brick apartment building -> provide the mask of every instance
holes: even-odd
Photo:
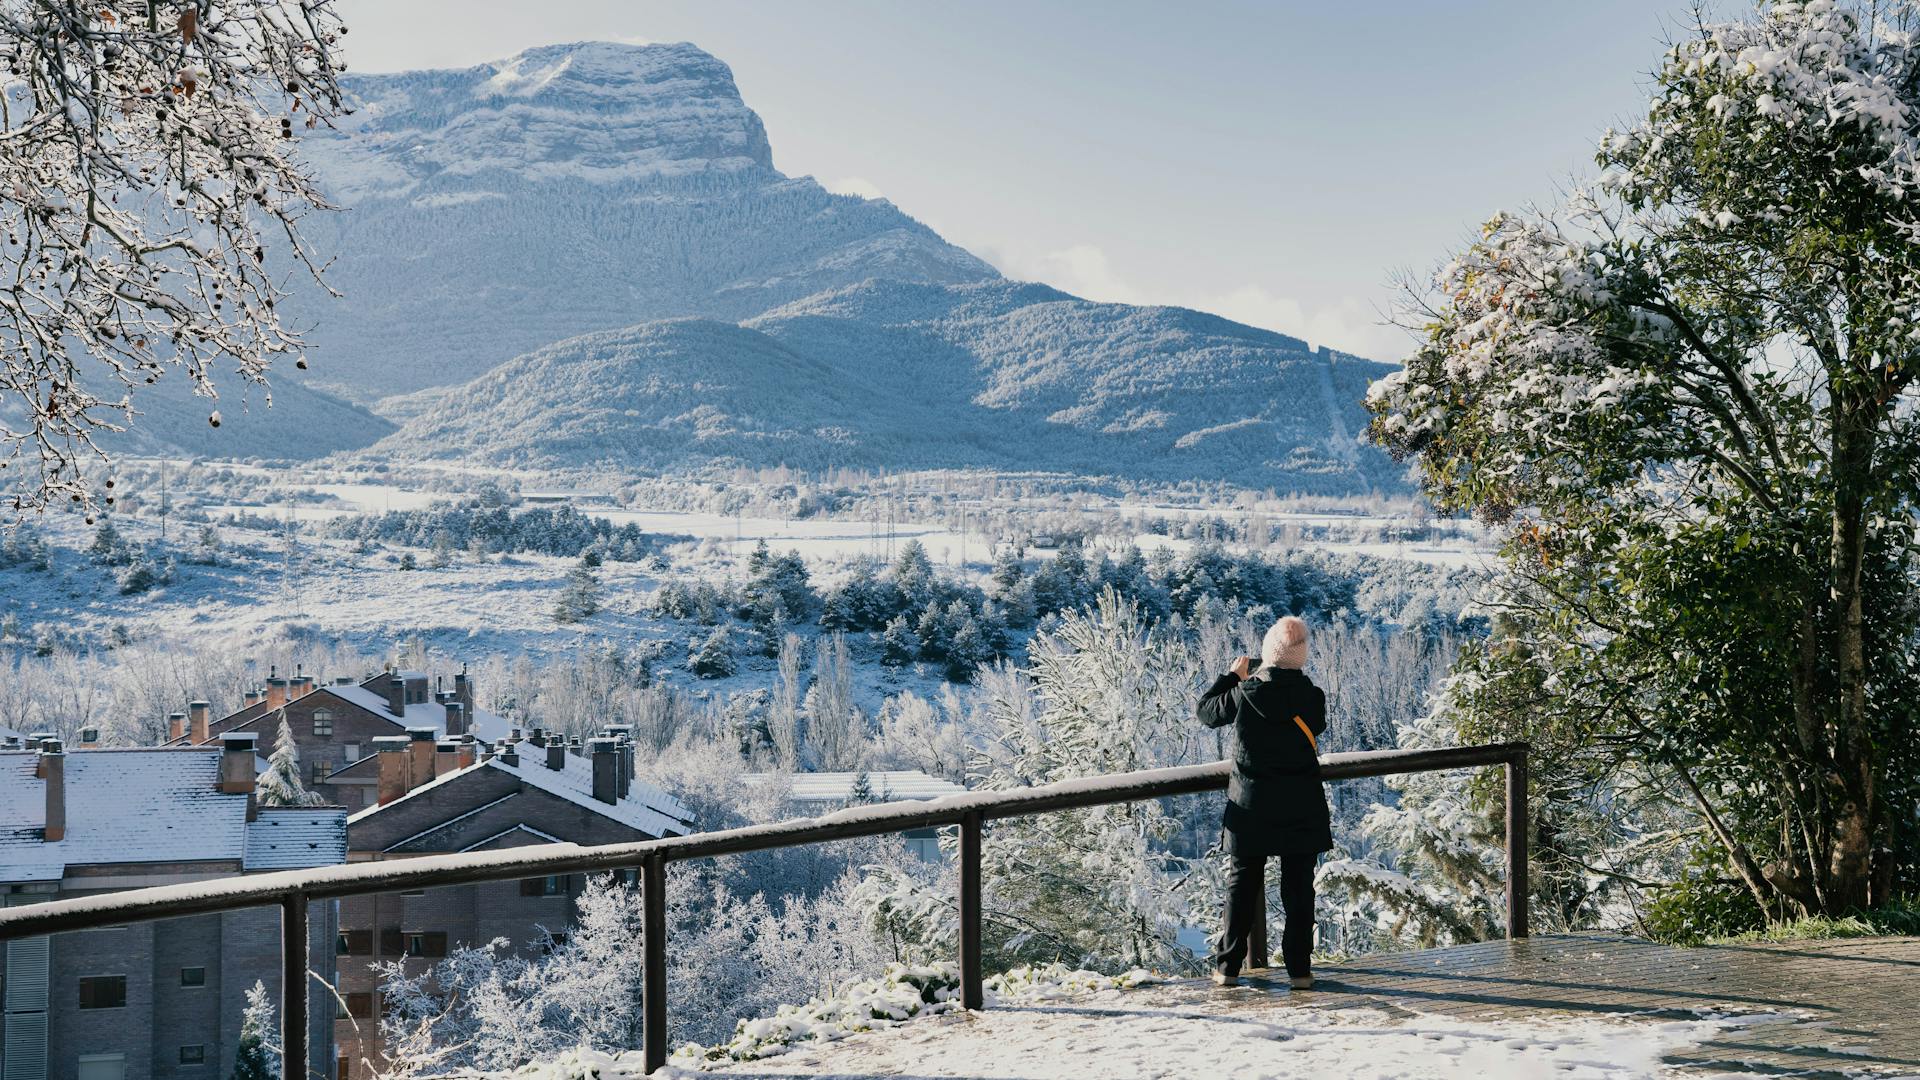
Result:
[[[687,809],[669,794],[636,779],[635,747],[626,728],[610,728],[583,746],[534,729],[524,741],[516,730],[493,745],[475,742],[470,733],[450,740],[433,726],[421,725],[404,734],[374,737],[371,760],[347,770],[366,769],[378,797],[347,820],[349,861],[375,861],[441,853],[486,851],[560,842],[588,845],[635,841],[688,833],[693,825]],[[339,987],[347,1005],[333,1035],[339,1049],[338,1080],[367,1080],[383,1063],[378,1035],[379,987],[374,968],[383,961],[429,964],[452,948],[502,938],[530,950],[541,929],[557,930],[571,923],[584,879],[572,875],[349,898],[340,903]]]
[[[418,671],[384,671],[362,678],[341,678],[325,684],[299,672],[287,679],[273,673],[263,687],[246,692],[241,710],[213,719],[208,702],[193,701],[186,712],[169,716],[169,746],[205,745],[232,731],[257,733],[261,755],[270,755],[277,744],[282,709],[295,740],[307,788],[353,812],[374,804],[378,778],[372,757],[374,740],[424,727],[433,729],[437,738],[459,739],[469,735],[480,742],[495,743],[510,736],[510,725],[502,718],[473,706],[473,683],[464,671],[451,676],[451,689],[443,689],[445,682]]]
[[[211,745],[165,749],[64,749],[51,735],[0,741],[0,902],[10,906],[123,889],[209,880],[253,872],[338,864],[346,858],[346,811],[339,807],[277,808],[259,806],[253,794],[259,754],[252,732],[232,732]],[[0,1077],[4,1080],[225,1080],[233,1071],[247,989],[262,981],[277,1002],[280,967],[278,912],[270,907],[12,941],[0,966]],[[314,906],[310,946],[315,974],[331,982],[335,976],[335,906],[325,902]],[[313,1076],[333,1076],[332,1023],[323,1013],[315,1017],[311,1036]]]

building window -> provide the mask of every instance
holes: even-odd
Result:
[[[352,1072],[352,1058],[345,1056],[340,1056],[337,1060],[336,1080],[351,1080]]]
[[[373,994],[366,992],[359,992],[346,994],[346,1005],[348,1015],[353,1018],[370,1018],[373,1014]]]
[[[406,933],[407,955],[414,957],[442,958],[447,955],[447,933],[437,931],[417,931]]]
[[[80,977],[79,982],[79,1009],[89,1009],[123,1008],[126,1004],[126,977],[122,975]]]
[[[204,967],[197,966],[193,967],[184,967],[180,969],[180,986],[184,988],[191,988],[204,987],[206,983],[206,971]]]
[[[399,956],[404,954],[405,948],[404,936],[399,928],[383,928],[380,932],[380,956]]]
[[[206,1048],[204,1044],[192,1044],[179,1046],[179,1065],[206,1065]]]
[[[537,878],[522,879],[520,883],[520,896],[561,896],[566,894],[565,876],[549,876]]]
[[[372,931],[368,929],[342,929],[338,935],[337,951],[339,955],[356,955],[361,956],[370,955],[372,951]]]
[[[359,760],[361,756],[360,751],[360,744],[356,743],[344,743],[343,764],[351,764]]]
[[[312,733],[315,737],[331,737],[333,733],[333,714],[328,710],[315,710],[311,715]]]
[[[126,1069],[125,1054],[92,1054],[82,1055],[77,1058],[75,1074],[76,1080],[124,1080]]]

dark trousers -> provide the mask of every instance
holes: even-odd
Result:
[[[1213,961],[1216,969],[1236,976],[1243,966],[1260,900],[1264,893],[1266,857],[1237,854],[1232,855],[1224,927],[1217,940]],[[1279,856],[1281,868],[1281,893],[1285,916],[1281,945],[1283,961],[1290,978],[1309,975],[1315,917],[1313,880],[1317,854],[1289,854]],[[1256,957],[1251,966],[1265,967],[1269,958]]]

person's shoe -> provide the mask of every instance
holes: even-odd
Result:
[[[1301,976],[1294,976],[1289,979],[1289,985],[1292,990],[1311,990],[1314,984],[1314,978],[1310,975],[1303,975]]]
[[[1240,981],[1239,975],[1216,970],[1211,977],[1214,985],[1225,987],[1237,986]]]

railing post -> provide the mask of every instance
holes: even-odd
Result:
[[[308,1073],[308,1022],[309,912],[307,895],[300,890],[284,894],[281,903],[281,928],[283,963],[280,1010],[281,1022],[281,1073],[283,1080],[306,1080]]]
[[[666,1065],[668,1037],[667,1002],[665,857],[656,853],[648,856],[643,866],[644,1033],[644,1070],[650,1074]]]
[[[1509,939],[1524,939],[1529,935],[1529,851],[1528,762],[1527,751],[1522,749],[1506,763],[1507,931]]]
[[[963,815],[960,833],[960,959],[963,1009],[980,1010],[984,1005],[982,930],[982,820],[979,811],[970,811]]]

